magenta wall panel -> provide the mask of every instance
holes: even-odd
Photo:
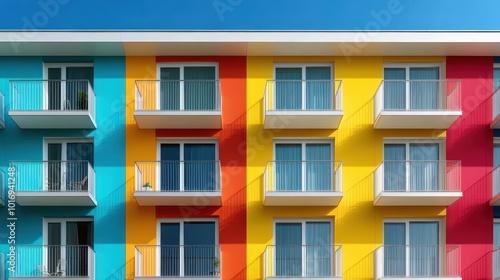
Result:
[[[446,79],[461,80],[463,116],[447,131],[446,143],[447,155],[447,160],[460,160],[462,167],[462,185],[463,197],[453,204],[447,210],[446,233],[446,244],[458,244],[462,246],[462,280],[492,279],[491,254],[493,244],[493,210],[489,203],[491,196],[491,174],[493,162],[493,132],[489,126],[491,119],[491,106],[493,63],[493,57],[447,57],[446,64]]]

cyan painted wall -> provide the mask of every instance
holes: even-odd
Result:
[[[99,275],[98,279],[123,279],[125,271],[123,263],[125,256],[125,210],[124,205],[125,195],[124,191],[125,179],[125,126],[124,122],[125,92],[125,59],[121,57],[90,57],[85,60],[94,62],[94,89],[96,96],[96,130],[44,130],[21,130],[8,115],[10,100],[10,79],[42,79],[43,62],[55,62],[55,59],[38,57],[0,57],[0,89],[5,93],[6,115],[6,128],[0,131],[0,167],[6,170],[10,160],[42,160],[43,137],[94,137],[94,164],[96,184],[96,198],[98,207],[22,207],[17,205],[16,210],[17,223],[16,244],[42,244],[42,226],[44,217],[94,217],[94,250],[96,254],[96,275]],[[6,221],[7,211],[0,211],[0,250],[6,251],[7,228],[3,225]],[[74,62],[73,58],[57,58],[58,61]]]

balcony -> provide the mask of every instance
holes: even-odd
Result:
[[[342,163],[339,161],[272,161],[267,163],[264,178],[264,206],[338,206],[343,196],[342,189]]]
[[[135,248],[135,279],[147,280],[180,278],[188,280],[217,279],[221,279],[221,254],[219,246],[210,245],[192,246],[149,245],[137,245]]]
[[[492,96],[492,121],[490,127],[493,129],[499,129],[500,127],[500,87],[498,87],[494,92]]]
[[[3,171],[1,169],[0,172],[0,206],[5,206],[5,202],[7,199],[5,195],[5,175]]]
[[[183,205],[200,206],[221,206],[221,193],[220,186],[221,180],[220,165],[220,161],[136,161],[136,187],[134,195],[137,202],[140,206],[179,206]]]
[[[22,206],[96,206],[95,191],[95,176],[94,169],[88,161],[11,161],[12,166],[15,168],[16,190],[16,202]]]
[[[157,81],[136,81],[136,89],[135,110],[134,115],[137,125],[142,129],[221,129],[222,125],[221,100],[220,80],[159,80]]]
[[[264,95],[264,129],[337,129],[343,116],[342,105],[342,82],[335,80],[273,80],[267,82]]]
[[[264,258],[264,279],[313,279],[317,280],[338,279],[342,279],[342,251],[341,246],[337,245],[280,245],[278,246],[272,245],[266,247]]]
[[[54,280],[58,279],[87,280],[95,280],[95,274],[94,251],[90,246],[74,245],[16,245],[16,251],[17,263],[15,272],[11,272],[9,280]]]
[[[490,201],[490,204],[493,206],[500,206],[500,166],[496,168],[495,168],[492,173],[492,197]]]
[[[11,106],[9,114],[21,129],[96,129],[95,114],[95,96],[93,88],[88,80],[46,80],[18,81],[11,81],[11,91],[12,95]]]
[[[457,200],[462,197],[461,186],[461,167],[459,161],[418,161],[385,161],[375,170],[374,177],[374,205],[379,206],[448,206]]]
[[[493,278],[492,276],[493,280],[500,280],[500,248],[497,248],[497,249],[493,251],[492,256]]]
[[[461,89],[459,81],[441,80],[384,80],[381,83],[374,97],[374,127],[377,129],[447,129],[462,115],[461,106]]]
[[[375,264],[374,271],[375,275],[374,279],[381,280],[385,279],[396,280],[400,279],[403,280],[436,280],[440,279],[453,280],[461,280],[461,248],[457,245],[445,245],[441,246],[435,245],[387,245],[377,248],[374,254],[374,260]]]
[[[5,127],[5,110],[4,95],[2,91],[0,89],[0,129],[4,129]]]

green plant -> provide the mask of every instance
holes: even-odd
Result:
[[[217,268],[220,266],[220,262],[219,258],[215,257],[214,260],[214,267]]]
[[[79,90],[78,92],[77,109],[80,110],[88,110],[88,92],[85,90]]]
[[[146,189],[151,189],[152,188],[149,182],[147,182],[143,184],[143,188]]]

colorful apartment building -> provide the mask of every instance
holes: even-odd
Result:
[[[142,5],[109,1],[30,0],[0,3],[0,10],[7,11],[0,27],[0,224],[0,280],[72,279],[91,280],[208,279],[212,280],[403,279],[461,280],[500,279],[500,34],[495,19],[498,4],[492,0],[476,6],[461,6],[448,0],[437,3],[391,0],[386,2],[340,3],[322,0],[311,3],[295,0],[255,1],[154,1]]]

